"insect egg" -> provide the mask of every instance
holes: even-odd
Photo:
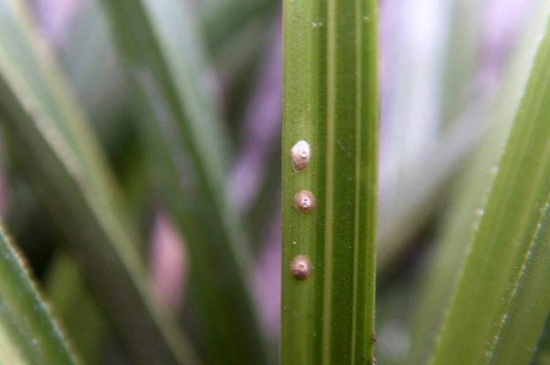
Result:
[[[305,280],[310,276],[312,267],[310,260],[305,256],[301,255],[296,257],[295,257],[291,263],[290,268],[292,276],[298,280]]]
[[[308,142],[304,140],[300,140],[292,147],[291,151],[291,155],[294,169],[297,171],[303,171],[308,167],[310,162],[311,152],[310,146]]]
[[[314,209],[316,205],[316,200],[314,195],[311,191],[304,190],[297,193],[294,198],[294,204],[295,208],[304,213],[306,213]]]

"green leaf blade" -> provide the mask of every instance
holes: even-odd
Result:
[[[0,362],[8,364],[77,364],[78,362],[72,354],[57,323],[53,320],[50,312],[40,295],[17,251],[13,248],[2,228],[0,228]]]
[[[204,326],[208,349],[206,362],[232,364],[254,364],[267,362],[263,337],[248,288],[248,270],[250,266],[247,240],[238,217],[229,203],[225,191],[228,162],[231,156],[228,136],[217,110],[217,103],[206,86],[211,79],[204,49],[196,30],[189,5],[179,1],[104,1],[116,37],[123,52],[145,112],[144,133],[149,143],[149,153],[152,159],[152,170],[160,196],[185,238],[192,264],[192,284]]]
[[[420,299],[417,303],[417,310],[411,335],[412,343],[410,355],[407,361],[413,363],[427,363],[431,356],[462,268],[471,248],[493,185],[502,159],[502,155],[530,74],[535,60],[538,43],[536,39],[544,30],[550,9],[548,1],[541,0],[536,3],[535,9],[528,22],[529,26],[524,29],[511,59],[506,68],[508,71],[489,114],[487,114],[489,129],[465,174],[455,182],[457,190],[453,199],[452,209],[446,218],[428,270],[424,273]]]
[[[320,364],[357,363],[371,362],[373,357],[375,251],[376,221],[378,114],[377,70],[377,10],[375,2],[356,1],[352,4],[333,1],[325,3],[307,3],[288,0],[284,4],[285,55],[283,150],[283,288],[282,363]],[[306,140],[311,147],[311,163],[305,170],[297,172],[288,153],[299,140]],[[311,277],[299,282],[287,269],[294,259],[303,255],[311,260]],[[305,189],[315,194],[316,208],[305,214],[294,207],[295,195]]]
[[[0,4],[0,107],[5,124],[13,140],[13,150],[24,164],[34,185],[41,194],[60,226],[64,230],[81,265],[88,275],[93,289],[104,305],[109,308],[110,319],[136,363],[150,364],[159,363],[166,364],[195,363],[194,355],[179,330],[160,311],[152,297],[143,260],[138,254],[135,235],[129,224],[123,204],[109,172],[104,158],[84,119],[83,113],[69,92],[53,59],[41,43],[23,3],[10,0],[2,0]]]
[[[527,363],[530,359],[540,336],[550,305],[550,298],[542,288],[542,283],[550,281],[549,270],[545,269],[548,252],[547,206],[550,192],[549,170],[550,158],[550,125],[547,120],[550,110],[550,105],[546,102],[550,96],[550,28],[549,26],[540,46],[525,94],[520,105],[485,212],[460,278],[431,364],[458,364],[469,363],[492,364],[508,364]],[[527,319],[530,325],[520,322]]]

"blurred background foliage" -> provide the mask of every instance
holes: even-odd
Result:
[[[449,233],[449,227],[468,227],[477,211],[465,202],[477,193],[465,194],[465,186],[474,185],[475,165],[491,166],[479,156],[496,156],[507,134],[506,116],[515,113],[512,93],[526,78],[537,38],[548,15],[548,0],[413,0],[409,1],[381,0],[380,4],[381,86],[381,122],[379,272],[377,326],[377,357],[379,364],[404,364],[412,348],[410,334],[419,300],[424,294],[421,283],[427,268],[436,266],[433,252]],[[281,2],[272,0],[188,0],[206,56],[211,61],[205,83],[226,133],[229,150],[225,188],[232,212],[242,218],[251,256],[246,273],[270,363],[276,363],[278,346],[281,266],[280,159],[282,71]],[[155,186],[138,120],[142,117],[127,68],[111,36],[108,18],[98,0],[27,0],[44,47],[50,47],[68,80],[69,88],[83,108],[122,193],[132,226],[143,240],[136,240],[136,248],[148,267],[153,291],[164,309],[176,315],[200,358],[207,352],[204,325],[193,290],[187,290],[189,257],[180,244],[183,240]],[[125,364],[132,363],[100,300],[88,287],[90,281],[68,251],[67,238],[36,190],[8,138],[3,138],[0,183],[0,210],[16,243],[21,248],[55,313],[85,364]],[[439,274],[452,281],[457,274],[442,268]],[[544,351],[536,355],[540,364],[549,363]]]

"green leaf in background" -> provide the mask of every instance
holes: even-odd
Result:
[[[480,89],[474,85],[476,69],[479,65],[481,56],[483,37],[479,36],[485,24],[489,1],[483,0],[454,0],[444,3],[449,28],[444,45],[445,49],[442,53],[446,59],[443,68],[443,80],[441,94],[442,105],[440,109],[441,121],[444,128],[452,124],[474,99],[480,98]],[[463,24],[468,24],[467,28]]]
[[[100,351],[106,342],[106,337],[112,334],[105,319],[105,312],[100,309],[75,261],[70,256],[58,251],[53,258],[46,284],[49,299],[54,312],[58,317],[72,345],[76,348],[83,363],[88,364],[101,364],[104,360],[104,351]]]
[[[324,2],[310,2],[286,0],[284,4],[284,94],[283,159],[283,243],[282,364],[357,364],[373,362],[375,263],[378,129],[377,44],[377,2],[359,0],[347,2],[332,0]]]
[[[532,365],[550,365],[550,330],[549,332],[550,324],[550,318],[547,317],[544,331],[537,346],[536,353],[533,359],[530,363]]]
[[[383,116],[385,141],[382,145],[381,182],[378,265],[380,276],[384,277],[407,257],[421,232],[437,214],[446,193],[472,150],[479,144],[487,129],[486,115],[493,98],[492,88],[482,88],[474,77],[481,64],[478,60],[481,46],[486,40],[479,35],[486,17],[486,2],[474,0],[456,0],[448,1],[417,0],[389,6],[384,19],[394,19],[400,26],[392,26],[392,39],[384,35],[386,53],[399,56],[382,56],[389,75],[380,77],[392,80],[385,95]]]
[[[76,359],[71,353],[64,339],[60,329],[53,319],[47,306],[41,298],[35,285],[30,277],[21,258],[10,242],[2,228],[0,226],[0,364],[33,364],[37,365],[50,364],[62,365],[67,364],[77,364]]]
[[[453,200],[452,208],[447,216],[435,250],[431,255],[432,261],[421,283],[420,296],[416,298],[417,308],[411,334],[411,352],[408,361],[412,363],[427,363],[433,352],[434,346],[457,282],[459,274],[472,244],[485,208],[506,141],[533,64],[538,44],[535,40],[544,30],[550,9],[550,3],[546,0],[538,0],[533,9],[537,9],[530,19],[529,24],[521,38],[514,56],[507,68],[507,74],[491,112],[485,118],[489,118],[490,128],[479,149],[474,155],[475,159],[464,176],[457,181],[456,186],[459,190]]]
[[[137,250],[137,241],[127,221],[127,216],[98,146],[77,104],[68,91],[54,62],[36,34],[24,4],[16,0],[1,0],[0,5],[0,105],[3,119],[13,139],[13,149],[25,165],[31,179],[46,201],[58,222],[65,231],[82,268],[87,274],[93,288],[108,312],[116,330],[136,363],[147,364],[161,364],[194,363],[194,356],[174,323],[163,316],[153,302],[143,261]]]
[[[239,33],[242,28],[248,25],[252,22],[266,22],[275,11],[279,5],[279,1],[273,0],[206,0],[198,3],[203,20],[205,36],[211,49],[216,50],[225,44],[231,36]]]
[[[550,232],[548,225],[550,218],[550,125],[548,118],[550,111],[550,23],[548,23],[541,43],[499,167],[497,175],[486,204],[478,213],[481,218],[473,243],[467,257],[441,329],[431,364],[527,364],[533,355],[550,308],[550,292],[546,289],[550,278]]]
[[[248,289],[248,245],[237,216],[228,204],[225,189],[226,172],[230,155],[229,139],[218,113],[218,104],[208,88],[213,82],[206,56],[199,39],[189,5],[179,0],[105,0],[104,4],[111,18],[111,25],[139,94],[146,121],[144,131],[149,141],[153,175],[160,195],[184,236],[191,262],[192,284],[205,329],[207,350],[206,362],[216,364],[254,364],[266,362],[263,339]]]

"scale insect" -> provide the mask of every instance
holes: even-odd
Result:
[[[311,274],[312,267],[310,261],[308,257],[303,255],[299,255],[293,259],[290,265],[290,270],[293,277],[298,280],[302,281],[307,279]]]
[[[304,140],[300,140],[292,147],[291,152],[293,167],[295,171],[303,171],[309,166],[310,162],[311,154],[311,150],[310,146],[308,142]]]
[[[316,200],[315,195],[311,192],[307,190],[303,190],[299,192],[294,196],[294,207],[300,211],[300,212],[305,213],[309,212],[315,208],[316,204]]]

